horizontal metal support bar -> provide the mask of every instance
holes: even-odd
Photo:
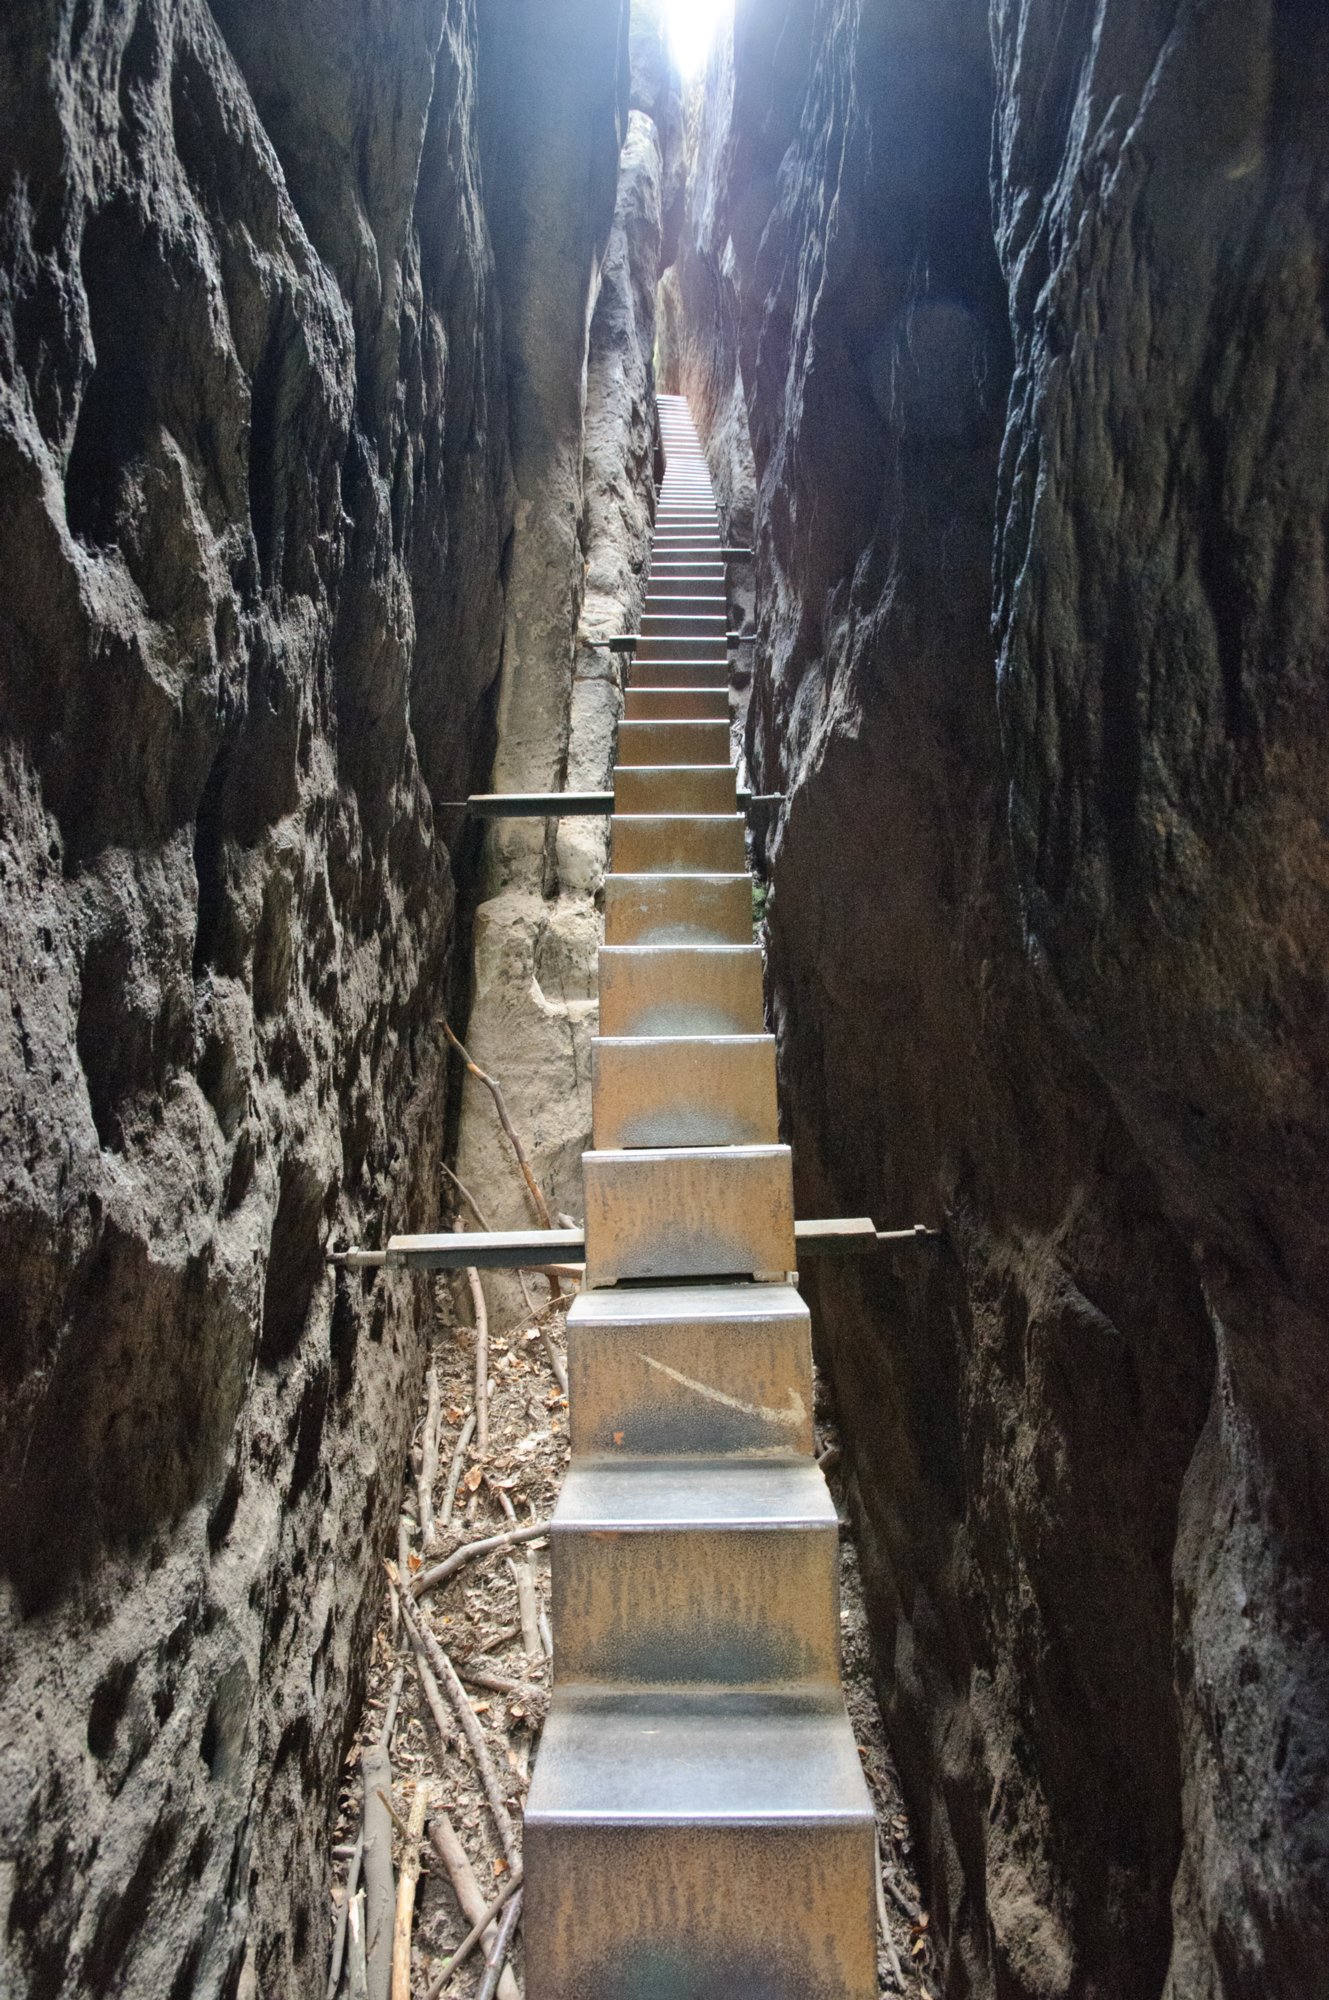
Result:
[[[611,816],[615,809],[614,792],[561,792],[521,794],[476,794],[464,800],[443,802],[442,811],[464,810],[477,817],[496,818]],[[740,790],[737,795],[738,810],[767,809],[783,803],[784,794],[754,794]]]
[[[383,1268],[429,1270],[471,1267],[481,1269],[541,1269],[585,1262],[585,1233],[576,1229],[547,1230],[460,1232],[391,1237],[385,1250],[372,1251],[356,1248],[330,1254],[331,1264],[350,1269]],[[801,1220],[795,1224],[796,1249],[800,1255],[862,1255],[887,1244],[920,1243],[936,1239],[940,1233],[920,1224],[904,1230],[879,1231],[869,1217]]]
[[[593,649],[607,649],[614,652],[632,652],[642,641],[642,634],[617,634],[597,639],[587,639],[582,642]],[[726,643],[755,643],[757,634],[732,631],[723,634]]]

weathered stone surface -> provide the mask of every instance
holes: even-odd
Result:
[[[756,781],[791,795],[770,843],[769,974],[800,1209],[942,1224],[944,1247],[813,1271],[818,1341],[838,1386],[889,1722],[923,1834],[950,1995],[1306,1995],[1328,1960],[1325,1808],[1329,1731],[1326,1558],[1324,855],[1325,507],[1325,29],[1320,10],[1182,6],[1163,27],[1145,6],[1108,7],[982,4],[739,3],[730,68],[699,143],[678,269],[676,362],[719,464],[729,391],[741,376],[757,471],[759,663],[750,730]]]
[[[514,457],[523,491],[514,537],[495,789],[608,789],[622,698],[616,657],[589,640],[634,628],[641,606],[654,503],[653,456],[657,428],[652,357],[662,227],[661,192],[665,161],[656,124],[644,111],[628,111],[607,244],[585,237],[579,267],[569,266],[563,246],[570,228],[588,229],[584,167],[550,183],[544,199],[576,213],[533,230],[528,247],[537,292],[579,283],[584,366],[548,379],[533,432],[543,450],[526,449],[514,430]],[[609,821],[574,819],[561,822],[498,822],[487,846],[485,899],[476,914],[474,984],[465,1039],[473,1059],[498,1077],[538,1182],[552,1211],[582,1216],[581,1154],[590,1141],[591,1040],[596,1026],[596,959]],[[465,1079],[457,1169],[496,1227],[534,1223],[532,1204],[485,1087]],[[545,321],[533,313],[508,335],[514,372],[529,379],[533,396],[547,373]],[[522,1308],[518,1281],[494,1275],[484,1281],[499,1311]],[[634,62],[644,62],[650,19],[633,13]],[[614,10],[600,9],[600,34],[608,37]]]
[[[0,966],[6,1002],[0,1076],[0,1986],[13,1995],[313,1995],[326,1980],[328,1806],[359,1687],[419,1368],[420,1299],[407,1281],[330,1281],[327,1243],[436,1220],[454,892],[436,807],[488,777],[513,501],[499,307],[480,155],[477,26],[473,0],[306,0],[269,9],[156,0],[55,8],[16,1],[0,21]],[[616,58],[603,82],[610,112],[548,104],[535,21],[517,51],[487,6],[485,57],[506,78],[495,150],[541,114],[551,134],[613,161]],[[559,172],[551,158],[513,160],[495,230],[502,272],[517,262],[521,171]],[[548,323],[545,366],[576,382],[585,342]]]
[[[1215,1398],[1185,1489],[1175,1568],[1185,1847],[1174,1900],[1174,1993],[1301,1994],[1324,1980],[1329,1953],[1329,1361],[1324,1314],[1329,1290],[1329,963],[1326,521],[1329,517],[1329,330],[1329,18],[1312,6],[1256,11],[1229,5],[1183,8],[1165,37],[1139,4],[1084,44],[1072,72],[1042,9],[1032,37],[1013,7],[996,8],[999,122],[997,237],[1012,303],[1017,363],[999,492],[998,673],[1025,933],[1191,1245],[1214,1333]]]

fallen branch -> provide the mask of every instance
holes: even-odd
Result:
[[[540,1226],[546,1230],[553,1227],[549,1209],[531,1171],[525,1154],[508,1113],[501,1088],[496,1079],[473,1062],[464,1046],[445,1020],[443,1025],[446,1038],[461,1056],[467,1070],[490,1091],[502,1126],[512,1148],[519,1167],[535,1206]]]
[[[883,1876],[880,1838],[877,1834],[874,1843],[876,1905],[878,1926],[897,1992],[905,1992],[904,1975],[890,1927],[883,1889]]]
[[[567,1371],[555,1345],[550,1330],[541,1320],[538,1324],[538,1329],[548,1362],[563,1395],[566,1399],[569,1392]]]
[[[420,1850],[431,1789],[427,1781],[419,1781],[413,1796],[401,1873],[398,1884],[393,1942],[391,2000],[411,2000],[411,1946],[415,1899],[421,1863]]]
[[[522,1866],[519,1862],[498,1895],[482,1910],[464,1939],[434,1976],[426,1990],[425,2000],[435,2000],[482,1939],[486,1931],[492,1928],[494,1921],[521,1886],[523,1878]]]
[[[350,2000],[368,2000],[368,1980],[365,1937],[365,1894],[361,1890],[349,1905],[349,1923],[350,1945],[348,1957],[348,1979]]]
[[[366,1746],[362,1754],[365,1911],[365,1950],[369,2000],[390,2000],[396,1892],[392,1859],[392,1818],[384,1799],[393,1782],[389,1751],[381,1741]]]
[[[410,1583],[411,1594],[418,1599],[437,1587],[470,1562],[484,1555],[543,1538],[549,1533],[548,1523],[532,1523],[464,1544],[441,1561],[418,1571]]]
[[[441,1401],[437,1369],[432,1360],[427,1377],[427,1409],[421,1444],[421,1463],[417,1483],[417,1490],[422,1547],[428,1548],[433,1538],[435,1522],[433,1496],[438,1472]]]
[[[446,1812],[439,1811],[430,1821],[430,1837],[437,1854],[447,1872],[463,1916],[474,1926],[487,1913],[488,1905],[476,1879],[463,1846]],[[498,2000],[521,2000],[515,1978],[509,1969],[504,1974],[498,1989]],[[495,1934],[492,1915],[482,1933],[491,1942]],[[520,1863],[511,1871],[516,1876]]]
[[[475,1363],[476,1447],[481,1459],[488,1456],[488,1315],[479,1273],[475,1267],[467,1267],[467,1277],[470,1290],[475,1322]]]
[[[412,1658],[414,1667],[440,1739],[442,1749],[446,1751],[455,1735],[437,1683],[420,1646],[416,1644],[412,1634]]]
[[[403,1618],[412,1634],[421,1644],[436,1677],[460,1724],[487,1799],[505,1855],[511,1864],[517,1857],[517,1841],[501,1785],[486,1744],[482,1727],[472,1708],[464,1687],[444,1649],[423,1619],[409,1591],[400,1592]]]
[[[473,1411],[467,1418],[457,1442],[450,1468],[442,1511],[436,1520],[436,1529],[450,1526],[457,1490],[461,1475],[466,1451],[475,1432],[476,1426],[476,1417]]]
[[[476,2000],[494,2000],[520,1914],[523,1892],[519,1889],[506,1907],[494,1942],[486,1956],[486,1970],[476,1995]]]
[[[916,1925],[919,1921],[921,1912],[905,1895],[896,1882],[890,1869],[886,1868],[882,1872],[884,1883],[892,1898],[911,1925]]]
[[[509,1557],[506,1562],[516,1587],[522,1631],[523,1650],[529,1658],[538,1659],[544,1657],[538,1622],[539,1608],[534,1576],[529,1562],[524,1559],[519,1561]]]
[[[335,2000],[340,1983],[345,1950],[349,1917],[355,1893],[363,1847],[363,1833],[353,1847],[348,1868],[346,1891],[339,1908],[335,1928],[328,1981],[325,1990],[325,2000]]]
[[[537,1322],[542,1342],[553,1373],[564,1395],[568,1393],[567,1375],[551,1336],[541,1317],[546,1312],[563,1304],[563,1295],[558,1280],[560,1276],[580,1277],[584,1272],[584,1266],[551,1266],[536,1267],[550,1281],[551,1297],[541,1306],[536,1306],[532,1299],[525,1272],[518,1269],[516,1273],[527,1309],[526,1319]],[[491,1230],[490,1222],[470,1191],[451,1168],[442,1162],[444,1172],[468,1204],[480,1229],[486,1232]]]
[[[336,1924],[328,1983],[324,2000],[334,2000],[339,1987],[346,1946],[349,1919],[356,1902],[358,1881],[364,1852],[365,1834],[363,1825],[350,1851],[345,1893]],[[389,1750],[404,1681],[404,1669],[399,1668],[393,1677],[377,1742],[386,1754]],[[360,1945],[362,1959],[364,1937],[362,1920]],[[358,1901],[363,1920],[364,1899],[362,1895]],[[351,1966],[349,1973],[354,1993],[354,1970]]]
[[[515,1679],[466,1662],[455,1664],[459,1676],[464,1682],[489,1690],[528,1699],[533,1699],[542,1695],[544,1690],[536,1683]]]

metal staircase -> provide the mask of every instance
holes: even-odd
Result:
[[[778,1143],[773,1040],[764,1031],[760,961],[730,740],[725,559],[711,484],[685,402],[660,398],[668,466],[658,512],[647,601],[619,738],[593,1083],[593,1149],[584,1156],[586,1285],[568,1319],[572,1463],[551,1529],[556,1686],[525,1810],[526,1984],[530,2000],[871,2000],[876,1988],[872,1811],[839,1687],[837,1517],[812,1453],[810,1321],[798,1293],[790,1153]]]

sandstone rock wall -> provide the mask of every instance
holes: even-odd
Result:
[[[0,742],[0,1714],[0,1985],[15,1996],[313,1994],[325,1981],[327,1812],[358,1690],[419,1372],[422,1296],[406,1281],[329,1280],[327,1244],[436,1221],[447,1072],[439,1022],[454,982],[453,798],[488,779],[525,462],[527,396],[501,329],[520,303],[527,188],[591,154],[608,165],[577,193],[591,235],[607,233],[613,206],[619,47],[593,6],[531,9],[454,0],[301,0],[264,10],[229,0],[113,0],[55,7],[15,0],[0,20]],[[584,359],[586,283],[571,322],[545,317],[543,366],[575,386]],[[585,73],[586,101],[563,104],[546,89],[554,59]]]
[[[924,1840],[949,1996],[1301,1996],[1319,1990],[1329,1956],[1325,1301],[1325,765],[1326,27],[1315,7],[1025,5],[965,0],[742,0],[699,145],[676,275],[677,364],[720,464],[740,384],[755,456],[759,655],[749,737],[757,782],[790,795],[769,845],[769,984],[801,1210],[940,1226],[940,1248],[814,1271],[819,1346],[839,1392],[887,1717]]]
[[[573,373],[548,368],[548,311],[533,309],[509,331],[511,370],[541,405],[524,429],[537,443],[519,450],[520,409],[514,404],[514,454],[521,493],[514,536],[494,787],[500,790],[606,790],[610,785],[621,699],[617,658],[589,641],[634,628],[641,606],[654,505],[655,395],[652,356],[666,191],[677,179],[676,97],[653,9],[637,6],[622,50],[623,126],[604,241],[592,239],[584,198],[586,170],[550,175],[541,198],[558,216],[532,218],[526,245],[533,299],[568,293],[558,311],[582,332],[581,362]],[[552,1213],[583,1214],[581,1155],[590,1140],[590,1043],[596,1027],[597,953],[602,927],[598,904],[606,855],[607,821],[496,821],[486,846],[483,898],[474,916],[473,982],[465,1042],[473,1060],[496,1076]],[[485,1086],[467,1077],[462,1102],[457,1171],[495,1227],[538,1226],[538,1219]],[[490,1275],[483,1282],[498,1313],[524,1309],[516,1279]],[[573,228],[584,231],[579,264],[569,262],[565,239]],[[579,70],[562,91],[575,102],[587,84]],[[606,34],[615,10],[598,9]]]

